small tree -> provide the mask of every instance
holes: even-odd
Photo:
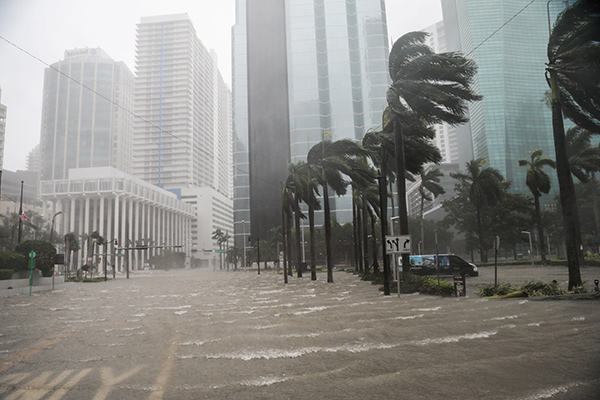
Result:
[[[29,255],[31,251],[35,251],[35,266],[42,272],[42,276],[47,277],[52,276],[54,268],[54,257],[56,253],[56,249],[51,243],[44,241],[31,240],[20,243],[15,250],[18,253],[22,254],[29,259]]]

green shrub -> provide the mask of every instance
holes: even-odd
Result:
[[[479,288],[479,296],[484,297],[501,296],[518,291],[519,289],[509,284],[501,284],[497,286],[490,285]]]
[[[0,280],[7,280],[11,279],[14,273],[15,272],[11,269],[0,269]]]
[[[564,294],[566,292],[556,283],[546,283],[537,281],[530,281],[522,286],[519,290],[526,293],[530,296],[547,296]]]
[[[20,243],[15,249],[16,252],[25,256],[28,264],[29,258],[29,254],[32,250],[36,253],[35,260],[35,268],[40,270],[43,277],[50,277],[53,275],[54,265],[54,257],[56,253],[55,247],[49,242],[37,240],[31,240]]]
[[[438,284],[437,277],[412,275],[408,282],[401,281],[400,293],[414,293],[418,292],[424,294],[440,295],[446,297],[454,295],[454,285],[441,278]],[[390,291],[397,293],[397,285],[390,284]]]
[[[18,271],[27,270],[28,266],[26,257],[19,253],[13,252],[0,252],[0,269],[11,269],[14,271]]]
[[[517,288],[509,284],[501,284],[496,287],[492,285],[479,288],[479,295],[482,297],[505,296],[511,293],[520,292],[525,293],[529,296],[548,296],[564,294],[566,292],[556,283],[547,283],[531,281]]]

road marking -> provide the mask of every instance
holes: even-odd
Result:
[[[175,355],[179,347],[179,343],[181,335],[179,332],[176,332],[173,338],[170,346],[166,355],[166,358],[156,380],[155,384],[156,390],[150,395],[149,399],[158,400],[162,399],[165,391],[165,387],[171,375],[172,370],[176,359]]]

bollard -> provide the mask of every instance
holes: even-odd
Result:
[[[459,275],[461,276],[455,275],[454,278],[454,285],[455,297],[459,297],[459,295],[463,297],[467,296],[466,295],[466,275],[464,274]],[[459,292],[458,286],[461,285],[462,287],[460,291]]]
[[[595,287],[595,291],[598,292],[600,291],[599,285],[600,281],[597,279],[594,280]]]

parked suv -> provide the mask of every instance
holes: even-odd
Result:
[[[438,263],[440,268],[439,273],[443,275],[457,275],[478,276],[478,271],[477,266],[464,260],[456,255],[448,254],[440,254]],[[436,255],[411,255],[410,257],[411,271],[417,275],[433,275],[438,273],[436,266]]]

